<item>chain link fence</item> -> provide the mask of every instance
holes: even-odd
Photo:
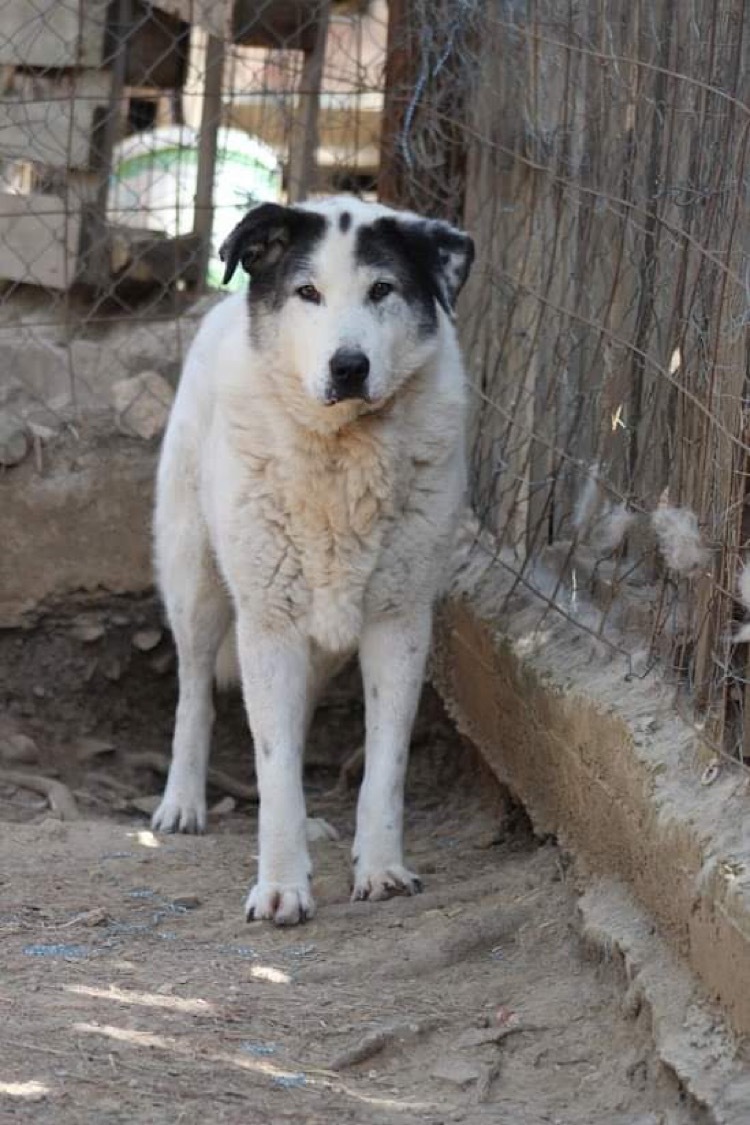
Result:
[[[467,119],[465,219],[482,252],[464,307],[465,340],[475,388],[472,453],[473,502],[512,594],[522,588],[540,598],[540,620],[547,626],[562,613],[593,642],[592,660],[609,652],[626,652],[634,675],[646,675],[657,663],[675,682],[677,702],[696,718],[709,745],[740,760],[750,757],[747,626],[750,604],[747,487],[748,421],[748,128],[750,124],[750,51],[744,4],[732,0],[640,3],[535,1],[454,7],[467,18],[462,68],[475,80]]]
[[[43,442],[50,431],[105,415],[144,437],[159,429],[192,327],[217,287],[216,251],[223,234],[252,201],[351,190],[463,223],[477,239],[478,260],[461,304],[462,329],[473,389],[471,499],[481,527],[473,549],[504,578],[507,600],[521,591],[539,600],[541,627],[565,617],[592,642],[594,658],[624,652],[635,676],[658,667],[674,679],[677,700],[701,724],[708,744],[740,761],[750,756],[748,517],[746,513],[748,391],[750,47],[743,0],[577,0],[400,0],[365,2],[276,2],[0,0],[0,279],[1,412]]]
[[[277,0],[162,0],[0,0],[0,345],[4,373],[0,381],[0,404],[6,429],[21,426],[38,441],[63,427],[108,424],[114,409],[120,428],[146,438],[159,432],[194,324],[217,293],[223,273],[217,251],[226,234],[255,201],[301,199],[311,192],[374,191],[378,165],[387,15],[385,0],[372,3]]]

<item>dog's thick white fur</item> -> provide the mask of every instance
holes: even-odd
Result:
[[[229,277],[239,261],[252,275],[249,294],[231,295],[208,313],[189,351],[163,445],[157,485],[155,540],[158,577],[179,656],[179,694],[170,774],[152,825],[162,831],[203,831],[206,820],[206,776],[213,717],[212,682],[221,645],[236,645],[260,791],[258,876],[247,901],[247,916],[290,925],[314,914],[301,768],[305,738],[319,692],[348,655],[359,649],[366,701],[366,762],[353,849],[355,899],[387,897],[393,890],[418,891],[418,878],[403,864],[403,791],[409,741],[430,642],[432,606],[443,582],[464,489],[465,379],[451,312],[474,255],[470,239],[449,226],[346,197],[290,208],[264,205],[251,212],[222,248]]]

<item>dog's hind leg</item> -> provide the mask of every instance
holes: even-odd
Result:
[[[157,522],[157,550],[162,591],[178,654],[179,695],[173,741],[172,761],[163,798],[152,819],[154,829],[167,832],[203,832],[206,824],[206,779],[214,715],[213,700],[213,683],[217,654],[231,622],[230,600],[217,571],[201,516],[195,510],[181,512],[162,535]]]

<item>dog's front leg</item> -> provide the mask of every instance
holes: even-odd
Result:
[[[315,907],[310,888],[311,867],[306,838],[306,816],[302,780],[303,747],[306,729],[309,659],[306,642],[298,639],[277,636],[257,627],[240,613],[238,620],[238,641],[244,698],[255,747],[256,772],[260,797],[257,883],[251,889],[246,905],[247,920],[270,919],[279,925],[292,925],[313,916]]]
[[[366,715],[365,770],[358,803],[356,835],[353,848],[354,876],[353,899],[384,899],[397,892],[415,893],[422,889],[419,880],[403,863],[403,817],[404,787],[410,738],[421,691],[431,631],[431,612],[424,610],[376,619],[365,625],[360,646],[360,658],[365,689]]]

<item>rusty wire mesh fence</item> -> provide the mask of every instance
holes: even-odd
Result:
[[[708,744],[739,759],[750,757],[750,705],[746,617],[750,617],[750,570],[745,570],[750,529],[746,505],[748,436],[748,128],[750,124],[750,55],[744,3],[727,0],[635,2],[535,0],[528,4],[454,5],[467,17],[463,65],[473,82],[461,156],[466,169],[465,220],[478,241],[482,257],[464,305],[465,338],[475,389],[472,450],[473,501],[511,590],[538,593],[546,624],[562,613],[593,641],[592,660],[609,650],[628,653],[633,674],[644,675],[657,664],[675,682],[677,702],[703,726]],[[435,124],[425,112],[423,129],[434,145]]]
[[[40,444],[60,429],[105,415],[146,438],[159,430],[192,326],[219,284],[218,244],[250,202],[351,190],[461,222],[475,237],[479,255],[460,310],[472,386],[471,499],[482,529],[474,547],[504,581],[502,597],[537,596],[541,623],[567,619],[592,641],[596,660],[608,652],[627,653],[634,674],[666,671],[712,746],[739,759],[750,757],[748,518],[745,514],[748,400],[750,37],[742,0],[358,0],[223,0],[111,0],[0,0],[0,349],[0,412]]]

